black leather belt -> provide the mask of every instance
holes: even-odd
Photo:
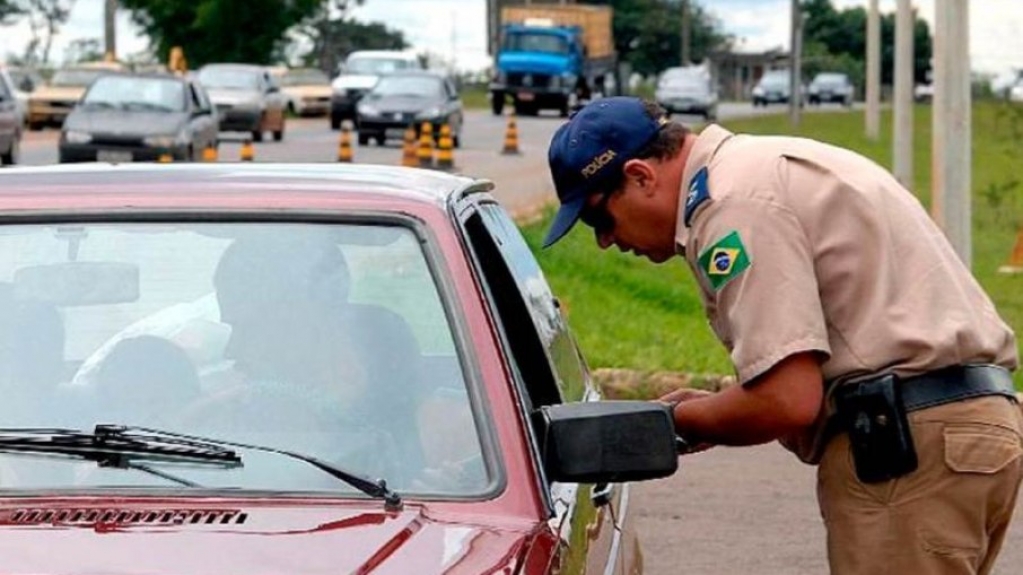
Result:
[[[907,412],[914,411],[971,398],[993,395],[1002,395],[1016,402],[1017,398],[1010,371],[1002,367],[993,365],[956,365],[905,378],[899,378],[899,385],[904,407]]]

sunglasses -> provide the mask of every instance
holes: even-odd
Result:
[[[580,221],[592,228],[597,235],[609,233],[613,230],[615,223],[613,216],[607,210],[607,205],[614,192],[610,191],[602,194],[599,201],[592,206],[587,204],[580,213]]]

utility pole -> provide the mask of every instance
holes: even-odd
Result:
[[[691,39],[691,16],[689,6],[689,0],[680,0],[681,16],[681,66],[688,66],[691,61],[690,49]]]
[[[933,216],[968,269],[972,264],[971,209],[971,104],[969,56],[969,4],[960,0],[937,0],[935,4],[935,20],[933,126],[933,153],[932,182]]]
[[[913,99],[912,88],[914,76],[913,54],[914,26],[915,16],[910,0],[897,0],[897,13],[896,20],[893,119],[893,174],[906,189],[913,190]]]
[[[879,0],[870,0],[867,22],[867,54],[866,87],[866,134],[869,139],[877,140],[880,132],[880,94],[881,72],[881,37],[879,9],[878,4]]]
[[[790,122],[793,127],[799,126],[802,100],[801,85],[801,78],[802,24],[803,18],[799,0],[791,0],[790,63],[789,102]]]
[[[104,21],[105,59],[110,60],[116,60],[116,29],[115,18],[117,6],[117,0],[105,0]]]

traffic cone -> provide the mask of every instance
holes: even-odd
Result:
[[[218,162],[218,152],[216,147],[211,142],[203,151],[202,158],[204,162]]]
[[[1023,273],[1023,228],[1017,232],[1015,243],[1007,265],[1000,267],[998,272],[1010,274]]]
[[[405,167],[417,167],[419,163],[417,155],[417,151],[415,131],[414,127],[410,125],[405,131],[404,136],[402,155],[401,165]]]
[[[450,128],[448,124],[441,125],[440,136],[438,143],[437,162],[437,168],[441,170],[449,171],[454,169],[453,146],[453,140]]]
[[[337,156],[337,161],[343,163],[351,163],[353,160],[353,153],[351,145],[351,129],[349,123],[346,122],[342,125]]]
[[[254,161],[254,149],[251,138],[246,138],[241,148],[240,153],[240,160],[244,162],[250,162]]]
[[[433,128],[431,122],[423,122],[421,129],[417,155],[419,162],[419,166],[425,168],[433,168],[433,155],[434,149]]]
[[[503,148],[501,153],[507,155],[516,155],[520,154],[518,140],[517,128],[514,114],[510,114],[507,125]]]
[[[158,160],[159,163],[172,163],[173,159],[172,155],[167,153],[164,153],[159,155]]]

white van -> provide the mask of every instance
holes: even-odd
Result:
[[[423,67],[418,55],[410,51],[356,51],[351,53],[339,67],[339,74],[332,82],[331,112],[330,117],[331,129],[338,130],[345,119],[354,120],[357,100],[375,85],[380,75],[399,70],[422,69]]]

